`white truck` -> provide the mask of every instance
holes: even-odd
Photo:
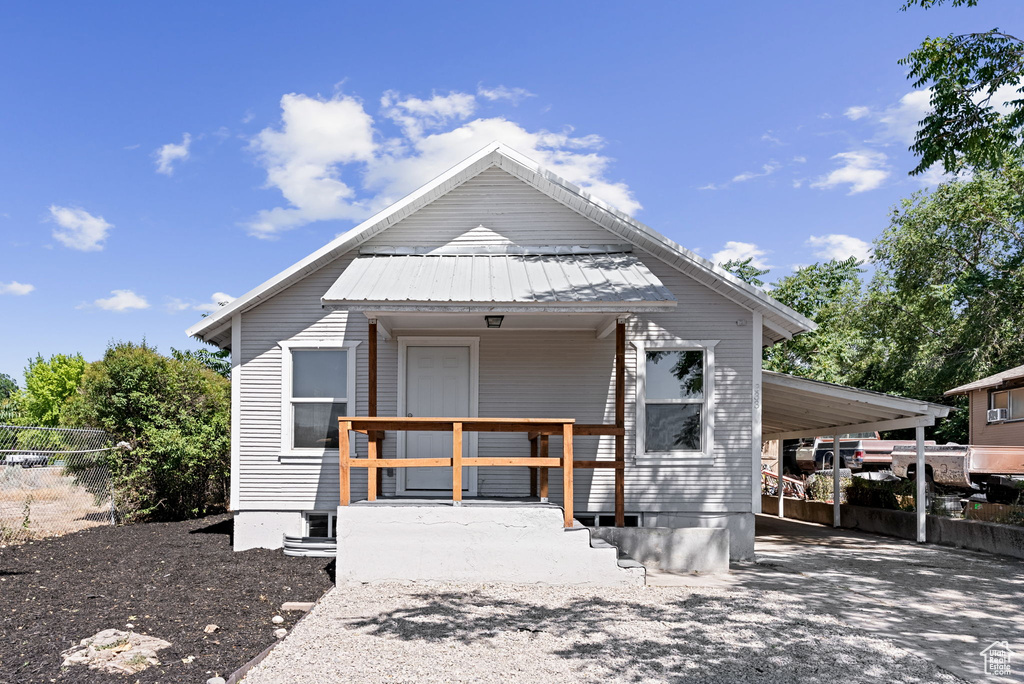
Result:
[[[1015,503],[1023,490],[1024,484],[1024,447],[999,446],[959,445],[953,444],[939,445],[925,444],[925,482],[963,489],[982,489],[989,501],[997,503]],[[916,446],[912,444],[896,446],[892,453],[892,470],[896,476],[916,480],[917,462]]]

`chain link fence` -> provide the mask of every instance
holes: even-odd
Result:
[[[109,472],[105,460],[105,454],[112,449],[109,436],[103,430],[17,426],[0,424],[0,546],[69,533],[96,526],[116,524]]]

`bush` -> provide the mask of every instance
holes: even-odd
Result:
[[[911,480],[898,479],[892,480],[869,480],[861,478],[853,478],[851,485],[847,490],[847,498],[849,503],[853,505],[892,510],[903,510],[914,511],[915,482]]]
[[[102,360],[87,366],[80,389],[69,408],[66,422],[106,430],[116,442],[127,442],[130,448],[108,452],[108,462],[118,508],[126,521],[181,519],[202,516],[225,506],[230,474],[230,382],[193,359],[166,358],[147,345],[119,342],[109,346]]]
[[[807,480],[806,490],[808,498],[812,500],[825,501],[833,501],[833,475],[832,470],[813,472]],[[851,470],[840,468],[840,503],[846,503],[846,494],[851,482]]]

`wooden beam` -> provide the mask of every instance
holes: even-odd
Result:
[[[538,496],[538,481],[537,479],[538,473],[536,469],[532,468],[529,470],[530,484],[529,492],[531,497]],[[530,439],[530,458],[538,458],[538,441],[534,439]]]
[[[598,460],[574,460],[573,467],[579,469],[610,469],[614,468],[618,470],[623,470],[626,464],[614,461]]]
[[[378,414],[378,349],[377,345],[378,329],[377,319],[369,319],[368,326],[368,415],[375,418]],[[373,501],[383,493],[383,478],[378,476],[378,470],[372,467],[368,472],[368,488],[371,492],[369,500]],[[379,447],[377,432],[368,435],[368,453],[370,458],[376,458],[380,455],[378,451]]]
[[[542,502],[547,502],[549,497],[549,472],[547,467],[541,467],[538,474],[539,482],[539,497]],[[539,439],[539,459],[547,459],[549,452],[549,437],[546,435],[541,435]]]
[[[619,318],[617,315],[599,323],[596,329],[596,339],[603,339],[607,337],[616,330],[616,328]]]
[[[566,423],[563,428],[563,453],[562,458],[564,527],[571,528],[574,524],[573,497],[573,423]]]
[[[574,436],[616,436],[625,434],[624,426],[618,426],[610,424],[576,424],[574,427]]]
[[[349,431],[351,428],[351,423],[343,420],[339,420],[339,479],[340,483],[339,502],[339,506],[348,506],[350,503],[350,462],[349,453],[350,449],[349,436]]]
[[[463,465],[467,467],[478,466],[521,466],[534,468],[551,467],[561,467],[561,460],[557,458],[502,457],[470,457],[462,459]]]
[[[615,427],[623,432],[615,434],[615,464],[614,503],[615,527],[624,527],[625,523],[624,515],[625,503],[624,481],[625,465],[625,349],[625,323],[621,320],[616,322],[615,381]]]
[[[367,501],[375,501],[379,492],[379,487],[380,481],[378,469],[372,465],[369,465],[367,475]],[[378,441],[371,436],[368,442],[368,461],[376,461],[378,457]]]
[[[350,468],[401,468],[424,467],[451,467],[452,463],[452,458],[402,458],[386,459],[378,458],[371,462],[369,459],[349,459],[348,463]]]
[[[462,459],[463,439],[462,424],[457,422],[453,424],[452,471],[452,486],[453,502],[457,505],[461,505],[462,499]]]

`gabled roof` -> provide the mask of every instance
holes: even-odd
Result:
[[[326,245],[205,318],[188,329],[187,334],[224,347],[230,339],[228,332],[233,315],[250,309],[356,247],[490,167],[497,167],[518,178],[555,200],[586,217],[633,245],[647,251],[716,292],[750,310],[762,313],[765,337],[774,342],[817,327],[813,322],[775,300],[763,291],[744,282],[710,262],[598,199],[501,143],[492,143],[396,203],[331,241]]]
[[[1024,364],[981,379],[976,381],[959,386],[944,393],[945,396],[961,394],[965,394],[975,390],[994,388],[998,387],[1012,380],[1024,379]]]

